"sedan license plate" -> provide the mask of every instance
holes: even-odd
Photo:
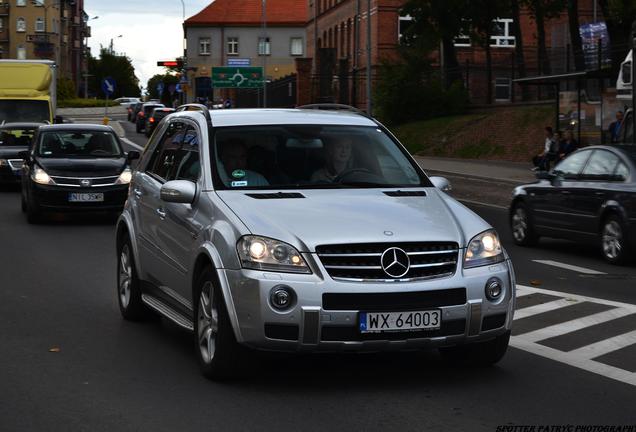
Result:
[[[440,310],[430,310],[426,311],[390,312],[361,312],[359,315],[359,328],[361,333],[386,332],[420,330],[424,329],[429,330],[439,329],[441,324],[441,314]]]
[[[69,202],[104,202],[104,193],[70,193],[68,198]]]

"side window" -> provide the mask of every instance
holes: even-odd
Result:
[[[185,133],[184,138],[180,146],[175,155],[174,162],[174,169],[167,180],[188,180],[193,182],[197,182],[200,176],[201,166],[200,167],[199,136],[197,129],[193,126],[189,126]]]
[[[165,133],[161,138],[146,168],[146,172],[150,173],[162,180],[168,180],[175,165],[176,155],[181,145],[186,127],[184,123],[176,121],[171,123]]]
[[[619,158],[611,152],[603,150],[596,150],[590,158],[582,173],[585,178],[592,179],[602,177],[606,178],[614,172],[616,166],[619,161]]]
[[[620,162],[619,163],[614,173],[614,180],[619,181],[625,181],[629,176],[629,169],[624,163]]]
[[[586,150],[588,151],[579,151],[572,154],[560,163],[555,167],[554,172],[561,175],[566,178],[574,178],[578,176],[590,155],[592,151]]]

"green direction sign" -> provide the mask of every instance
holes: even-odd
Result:
[[[259,88],[263,87],[263,67],[212,67],[212,87],[217,88]]]

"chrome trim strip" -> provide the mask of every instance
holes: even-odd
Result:
[[[329,253],[325,254],[318,254],[319,257],[368,257],[381,257],[383,253],[358,253],[344,254],[336,253],[332,254]]]
[[[22,159],[8,159],[7,161],[11,169],[16,170],[17,170],[21,169],[24,163],[24,160]]]
[[[447,265],[451,265],[451,264],[455,265],[458,263],[455,261],[450,261],[446,262],[439,263],[419,264],[414,264],[410,265],[410,268],[421,268],[438,267]]]
[[[77,176],[77,177],[57,176],[50,176],[53,178],[66,179],[79,180],[86,179],[91,180],[95,180],[113,178],[119,178],[119,175],[114,176],[110,175],[112,176],[95,177]]]
[[[432,251],[411,252],[406,252],[408,256],[430,255],[441,254],[456,253],[460,250],[456,249],[451,249],[453,250]]]
[[[192,331],[194,330],[193,323],[182,315],[177,312],[173,310],[157,299],[146,294],[142,294],[142,300],[146,305],[167,318],[179,326],[187,330]]]
[[[323,266],[327,269],[331,269],[350,270],[382,270],[382,266],[349,266],[329,265],[325,265]]]
[[[332,277],[332,279],[337,281],[356,282],[383,282],[387,283],[404,282],[409,282],[425,280],[438,279],[450,277],[455,273],[453,272],[448,272],[443,274],[435,275],[425,276],[413,278],[391,279],[370,279],[354,278],[336,277]]]

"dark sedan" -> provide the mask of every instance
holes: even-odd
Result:
[[[598,244],[604,258],[611,263],[620,264],[625,262],[636,247],[636,145],[626,146],[592,146],[577,151],[558,164],[551,173],[543,172],[537,174],[538,182],[517,187],[514,192],[509,214],[511,229],[515,243],[526,246],[535,244],[541,236],[567,239]]]
[[[53,125],[39,127],[30,150],[21,154],[25,160],[22,173],[22,207],[30,223],[39,222],[44,212],[68,212],[79,211],[120,212],[125,202],[131,177],[130,161],[139,157],[139,153],[135,151],[125,154],[117,136],[109,126],[93,125]]]
[[[20,156],[21,152],[28,150],[36,130],[42,123],[6,123],[0,126],[0,184],[19,184],[23,160]]]
[[[163,107],[158,108],[154,108],[152,111],[150,116],[146,119],[145,128],[145,136],[150,137],[155,129],[162,119],[171,113],[176,111],[172,108]]]

